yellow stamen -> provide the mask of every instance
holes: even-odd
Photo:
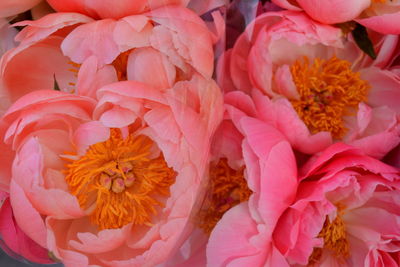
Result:
[[[347,130],[344,125],[343,117],[349,115],[354,115],[359,103],[366,100],[366,96],[370,85],[365,81],[360,78],[360,74],[352,71],[350,62],[338,59],[334,56],[327,60],[316,58],[312,64],[309,63],[309,59],[305,56],[303,60],[297,60],[291,67],[291,71],[293,79],[301,99],[291,101],[294,108],[300,117],[308,127],[313,134],[322,131],[330,131],[333,137],[339,139],[344,136]]]
[[[89,147],[85,155],[77,160],[73,160],[67,165],[66,178],[71,193],[76,196],[82,209],[91,211],[90,218],[92,223],[96,225],[101,229],[109,229],[120,228],[129,223],[151,225],[151,216],[157,213],[157,206],[162,206],[161,197],[169,195],[169,188],[175,181],[175,172],[168,167],[162,155],[154,159],[150,157],[150,150],[154,144],[148,137],[130,135],[124,139],[119,130],[112,129],[110,138],[106,141],[95,144]]]
[[[226,159],[222,159],[215,165],[210,168],[210,193],[204,204],[204,209],[201,210],[199,216],[199,227],[204,230],[205,233],[209,234],[226,211],[242,202],[247,201],[252,193],[248,186],[243,174],[244,170],[244,167],[239,170],[235,170],[230,167]]]
[[[325,221],[324,225],[321,231],[318,236],[324,240],[324,244],[323,248],[315,248],[312,254],[309,259],[309,265],[313,265],[319,261],[322,255],[323,249],[327,249],[331,251],[338,260],[342,262],[347,259],[350,255],[350,248],[349,243],[347,238],[345,225],[342,217],[344,213],[344,206],[338,206],[336,218],[331,222],[330,221],[328,215]]]

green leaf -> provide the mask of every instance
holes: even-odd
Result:
[[[352,30],[352,35],[356,43],[361,50],[373,59],[376,59],[376,54],[372,43],[370,39],[369,38],[366,28],[360,24],[356,23],[356,25],[353,31]]]
[[[60,88],[56,79],[55,74],[54,74],[53,78],[54,76],[54,84],[53,89],[57,91],[60,91]]]

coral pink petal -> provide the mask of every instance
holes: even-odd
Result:
[[[356,21],[361,24],[370,29],[383,34],[400,34],[400,27],[399,23],[392,23],[395,21],[399,21],[400,19],[400,12],[395,12],[397,13],[384,14],[377,16],[367,17],[369,18],[357,19]]]
[[[152,128],[157,132],[160,133],[160,138],[164,139],[170,142],[175,143],[180,139],[181,135],[181,131],[176,123],[171,110],[165,107],[159,107],[161,108],[156,108],[146,113],[144,119],[148,125]]]
[[[51,5],[54,10],[61,12],[72,12],[84,14],[91,16],[95,16],[96,15],[94,11],[90,10],[88,10],[85,6],[85,1],[79,0],[65,0],[61,1],[57,0],[47,0],[47,2]]]
[[[99,119],[104,126],[111,128],[120,128],[128,126],[133,123],[136,119],[137,118],[135,113],[130,110],[127,109],[119,106],[114,106],[113,108],[103,113]]]
[[[0,17],[9,17],[17,15],[26,11],[32,8],[36,5],[40,3],[41,0],[21,0],[17,1],[13,0],[2,0],[0,4]]]
[[[148,84],[156,88],[163,90],[172,87],[175,81],[176,77],[176,73],[175,66],[169,61],[167,57],[156,50],[152,48],[140,48],[133,51],[129,56],[127,70],[127,74],[128,80],[134,80]],[[155,72],[158,75],[154,75]]]
[[[105,85],[116,82],[118,81],[117,74],[113,66],[108,65],[102,66],[104,67],[99,67],[97,58],[94,55],[85,60],[79,69],[76,87],[78,95],[88,96],[96,99],[96,94],[98,89]]]
[[[108,127],[106,127],[101,123],[97,121],[93,121],[81,124],[76,130],[73,137],[73,143],[75,144],[79,151],[84,152],[89,146],[94,144],[100,142],[106,141],[110,135],[110,131]]]
[[[244,202],[228,210],[217,224],[211,234],[206,250],[208,266],[218,267],[219,266],[227,266],[229,262],[237,258],[254,255],[261,252],[250,243],[250,238],[258,233],[256,223],[252,218],[249,211],[247,202]]]
[[[149,20],[149,18],[143,15],[135,15],[133,16],[125,17],[116,22],[114,33],[114,39],[118,46],[121,51],[126,51],[130,49],[135,48],[146,47],[150,45],[150,37],[153,33],[153,26]]]
[[[116,19],[135,14],[141,13],[146,9],[148,0],[134,0],[136,1],[128,0],[104,0],[100,1],[96,0],[86,0],[85,3],[86,8],[90,10],[94,10],[100,18],[114,18]]]
[[[255,105],[250,96],[240,91],[236,91],[234,92],[230,92],[224,95],[224,102],[226,105],[230,105],[242,111],[247,115],[251,117],[255,117],[257,113]]]
[[[48,39],[38,43],[22,51],[9,60],[3,71],[4,83],[7,88],[9,88],[10,99],[14,101],[20,97],[32,91],[46,89],[50,90],[54,88],[55,79],[62,91],[70,91],[72,86],[68,83],[75,82],[74,72],[70,71],[72,67],[69,63],[69,59],[63,55],[59,47],[62,40],[60,37],[51,37]],[[20,74],[24,72],[24,76]]]
[[[11,106],[3,117],[5,121],[12,119],[16,114],[22,110],[31,108],[36,105],[45,103],[52,104],[55,102],[59,102],[60,105],[64,101],[73,103],[78,107],[88,111],[88,114],[94,106],[95,101],[89,98],[82,97],[53,90],[40,90],[38,91],[34,91],[29,94],[25,95],[19,99]],[[73,109],[71,113],[65,112],[70,115],[74,113]],[[83,115],[81,112],[79,115]]]
[[[149,17],[154,21],[169,29],[171,31],[175,31],[174,40],[174,45],[180,55],[201,74],[206,78],[210,78],[213,71],[213,60],[212,41],[210,33],[203,21],[193,12],[188,9],[173,6],[169,6],[153,10],[149,13]],[[159,43],[157,48],[166,44]]]
[[[352,20],[357,17],[360,13],[370,5],[370,0],[347,1],[345,0],[327,0],[323,1],[319,0],[297,0],[297,2],[305,11],[309,16],[316,20],[326,24],[332,24],[344,22]]]
[[[10,189],[10,197],[11,203],[14,213],[15,219],[19,226],[30,238],[43,247],[46,247],[46,230],[44,222],[41,216],[34,208],[28,199],[26,195],[20,186],[15,182],[11,180]]]
[[[63,53],[70,58],[76,63],[82,63],[91,56],[95,56],[98,60],[99,67],[113,62],[113,60],[121,53],[113,38],[113,33],[116,23],[114,20],[109,19],[105,19],[82,25],[73,30],[64,40],[61,46]]]
[[[164,98],[160,91],[145,84],[134,81],[123,81],[125,82],[120,82],[107,85],[101,88],[98,92],[97,96],[100,100],[98,105],[101,105],[101,98],[106,95],[115,94],[124,97],[137,98],[141,98],[150,100],[162,103],[166,103]]]
[[[47,37],[58,30],[65,27],[82,23],[88,23],[92,21],[92,19],[83,15],[75,13],[53,13],[36,20],[31,20],[19,22],[14,24],[14,26],[27,26],[17,36],[15,40],[21,42],[25,45],[29,45],[33,43],[41,40]]]

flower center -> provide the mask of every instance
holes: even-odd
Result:
[[[235,170],[230,167],[227,162],[227,159],[222,159],[215,165],[210,168],[210,193],[206,199],[204,204],[204,208],[200,212],[200,222],[199,227],[204,230],[205,233],[210,234],[217,223],[226,211],[242,202],[247,201],[252,193],[248,186],[243,174],[244,170],[244,167],[239,170]]]
[[[66,179],[71,193],[76,196],[81,207],[90,212],[90,221],[101,229],[109,229],[120,228],[128,223],[141,224],[150,224],[152,215],[157,213],[156,206],[163,206],[162,196],[169,196],[169,188],[175,181],[176,174],[173,169],[168,167],[162,155],[156,158],[150,158],[151,149],[154,144],[147,136],[136,136],[130,135],[124,139],[118,129],[111,129],[110,138],[106,141],[95,144],[89,147],[85,155],[67,164]]]
[[[338,59],[334,56],[327,60],[316,58],[312,64],[309,63],[309,59],[305,56],[303,60],[297,60],[291,67],[291,72],[294,82],[301,99],[291,101],[293,107],[312,133],[316,133],[322,131],[327,131],[331,133],[333,137],[339,139],[344,136],[347,130],[344,125],[344,116],[350,115],[354,115],[360,102],[365,101],[368,90],[370,87],[368,83],[360,78],[360,74],[352,71],[350,62]]]
[[[323,248],[328,249],[333,252],[336,258],[342,261],[348,258],[350,254],[350,250],[349,243],[347,238],[345,225],[342,217],[344,213],[344,208],[340,206],[338,208],[338,213],[335,219],[331,223],[328,216],[325,221],[322,229],[318,236],[324,240],[324,246]],[[322,249],[320,248],[315,248],[309,260],[309,265],[317,263],[322,255]]]

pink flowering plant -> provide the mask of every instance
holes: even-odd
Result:
[[[46,0],[3,0],[0,7],[0,249],[23,264],[61,264],[67,267],[265,267],[306,266],[391,267],[400,266],[400,26],[400,2],[396,0],[137,0]]]

